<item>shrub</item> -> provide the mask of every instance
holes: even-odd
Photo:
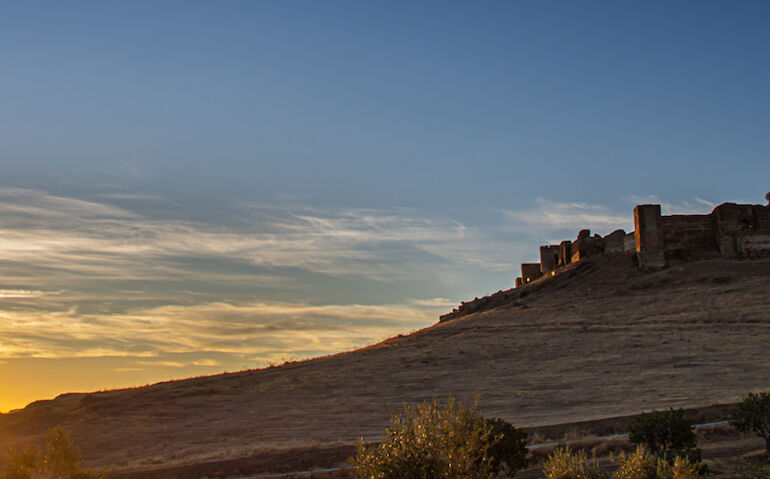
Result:
[[[639,445],[631,455],[627,455],[622,453],[613,461],[618,467],[614,475],[615,479],[656,479],[665,477],[659,469],[660,463],[668,464],[653,454],[643,445]]]
[[[484,418],[485,425],[491,430],[491,440],[489,450],[493,469],[497,472],[504,471],[511,475],[515,472],[527,466],[528,462],[527,456],[528,452],[526,448],[528,434],[526,431],[517,428],[510,423],[502,419],[497,418],[489,419]]]
[[[760,437],[765,438],[767,458],[770,459],[770,393],[762,393],[758,394],[750,393],[733,411],[729,423],[738,429],[745,432],[751,432]]]
[[[622,452],[614,462],[618,467],[614,474],[614,479],[700,479],[701,475],[698,464],[682,457],[675,457],[672,463],[651,453],[644,445],[639,445],[632,455],[627,456]]]
[[[613,461],[617,467],[616,471],[611,475],[612,479],[701,479],[698,464],[677,456],[672,463],[653,455],[644,445],[639,445],[632,454],[628,455],[622,453]],[[595,455],[589,458],[584,450],[573,452],[570,447],[557,449],[547,460],[543,468],[545,479],[610,479],[610,475],[599,463]]]
[[[562,447],[554,451],[543,465],[543,471],[545,479],[609,479],[609,474],[599,463],[595,455],[589,459],[585,451],[581,450],[574,453],[569,447]]]
[[[701,463],[701,451],[696,445],[696,437],[690,422],[684,418],[684,413],[683,409],[675,410],[657,411],[639,415],[634,419],[629,427],[629,440],[636,445],[644,445],[650,453],[673,464],[676,457],[682,457],[693,463]]]
[[[705,466],[701,466],[697,463],[693,462],[686,458],[682,457],[676,457],[673,464],[670,467],[671,475],[672,479],[699,479],[708,474],[708,470]]]
[[[70,440],[67,432],[60,428],[55,428],[47,433],[45,448],[13,448],[8,450],[4,458],[5,466],[0,473],[0,479],[103,479],[106,475],[105,471],[100,471],[89,468],[83,463],[79,449]]]
[[[355,457],[350,460],[355,476],[362,479],[431,479],[435,478],[458,479],[477,479],[493,477],[506,467],[511,474],[523,466],[525,453],[522,433],[503,421],[483,419],[477,412],[477,400],[470,408],[458,403],[450,396],[447,404],[441,405],[436,399],[415,405],[405,405],[401,414],[393,414],[383,442],[378,445],[359,444]]]

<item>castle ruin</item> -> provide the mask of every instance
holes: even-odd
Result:
[[[590,230],[581,230],[575,241],[564,241],[557,245],[540,246],[540,263],[525,263],[521,265],[521,277],[516,280],[517,286],[523,286],[543,276],[552,276],[557,274],[560,268],[584,258],[601,254],[635,254],[639,266],[646,269],[665,268],[671,261],[688,261],[721,257],[730,258],[749,258],[770,255],[770,206],[724,203],[715,208],[709,215],[662,215],[660,204],[637,205],[634,209],[634,219],[635,231],[626,234],[623,230],[617,230],[606,236],[590,235]]]
[[[637,205],[633,210],[635,231],[627,233],[621,228],[603,237],[597,234],[593,235],[586,229],[580,231],[574,241],[563,241],[557,245],[544,245],[539,248],[540,263],[521,263],[521,276],[516,278],[515,287],[520,288],[556,275],[586,258],[601,255],[615,255],[624,254],[634,257],[640,269],[653,270],[664,268],[673,263],[716,258],[754,258],[770,256],[770,192],[766,196],[769,205],[724,203],[716,207],[710,214],[698,215],[662,215],[660,204]],[[443,321],[477,311],[488,298],[463,303],[453,311],[440,317]]]

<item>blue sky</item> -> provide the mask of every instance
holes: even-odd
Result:
[[[770,5],[766,2],[235,2],[0,2],[0,9],[0,381],[26,381],[26,391],[0,401],[0,410],[65,390],[109,387],[249,367],[347,349],[428,325],[459,301],[510,287],[520,262],[537,259],[537,245],[572,237],[581,226],[605,234],[619,227],[629,230],[635,203],[657,201],[671,212],[706,212],[721,201],[762,202],[770,175]]]

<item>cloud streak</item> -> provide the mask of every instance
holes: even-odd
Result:
[[[697,197],[694,200],[677,203],[668,202],[655,195],[647,196],[632,196],[628,198],[629,202],[635,204],[661,204],[661,211],[663,215],[677,215],[700,214],[709,214],[717,205],[716,203]]]
[[[280,217],[261,214],[240,229],[217,227],[207,224],[184,221],[153,220],[114,206],[44,194],[36,191],[0,188],[0,261],[27,262],[40,268],[110,278],[125,277],[127,273],[137,277],[164,279],[179,273],[165,263],[151,260],[184,257],[227,258],[262,266],[297,268],[328,275],[357,275],[384,280],[393,279],[398,273],[383,246],[409,248],[440,256],[454,254],[468,234],[466,227],[454,221],[430,219],[396,212],[353,209],[333,213],[309,210],[283,210]]]
[[[542,198],[536,198],[531,208],[525,209],[503,211],[508,223],[508,228],[518,228],[535,227],[539,230],[549,231],[569,229],[577,231],[582,228],[617,229],[629,223],[629,217],[633,218],[627,213],[620,213],[606,206],[576,202],[559,203]]]
[[[136,311],[131,314],[78,314],[75,310],[56,312],[0,311],[0,359],[119,356],[146,357],[169,354],[192,353],[203,355],[190,364],[211,367],[219,363],[204,357],[207,352],[229,353],[263,363],[288,354],[298,357],[306,357],[359,347],[392,335],[396,331],[410,331],[434,323],[439,312],[444,310],[445,305],[417,300],[402,304],[380,305],[319,305],[257,302],[244,304],[210,303],[188,306],[166,306]]]
[[[4,289],[0,289],[0,299],[5,298],[35,298],[43,296],[45,293],[41,291],[22,290]]]

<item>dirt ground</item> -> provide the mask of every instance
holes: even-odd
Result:
[[[269,453],[276,458],[300,449],[349,448],[361,437],[379,440],[392,412],[406,403],[454,394],[457,399],[469,403],[478,392],[483,415],[503,418],[522,428],[629,415],[652,409],[733,403],[749,392],[770,389],[770,362],[766,360],[770,334],[770,261],[713,260],[677,265],[652,274],[636,270],[629,258],[618,257],[610,261],[593,260],[571,272],[498,296],[493,309],[447,322],[356,351],[272,368],[164,383],[141,388],[62,396],[52,401],[37,402],[16,413],[0,415],[0,446],[39,441],[44,431],[57,424],[69,430],[89,461],[124,472],[238,459]]]
[[[129,478],[140,476],[146,479],[191,479],[200,477],[219,478],[250,476],[263,477],[288,477],[340,478],[352,477],[346,460],[356,453],[354,444],[328,447],[307,447],[281,451],[265,451],[243,458],[214,461],[198,464],[166,467],[162,466],[152,470],[140,469],[136,471],[124,470],[116,474],[116,479]],[[632,450],[629,440],[623,438],[605,440],[600,437],[624,433],[635,416],[631,415],[597,420],[535,427],[527,429],[530,444],[537,444],[568,441],[573,450],[581,448],[606,459],[606,464],[610,465],[608,454]],[[740,463],[740,458],[735,458],[735,447],[742,454],[754,452],[762,444],[761,440],[737,432],[725,424],[706,428],[699,431],[699,443],[706,448],[709,464],[715,464],[717,459],[721,460],[723,470],[726,464]],[[711,406],[686,410],[685,415],[690,422],[697,424],[718,421],[728,416],[735,404]],[[543,461],[559,446],[546,446],[532,450],[530,459],[532,466],[521,472],[516,477],[540,478]],[[330,468],[335,471],[324,471]]]

